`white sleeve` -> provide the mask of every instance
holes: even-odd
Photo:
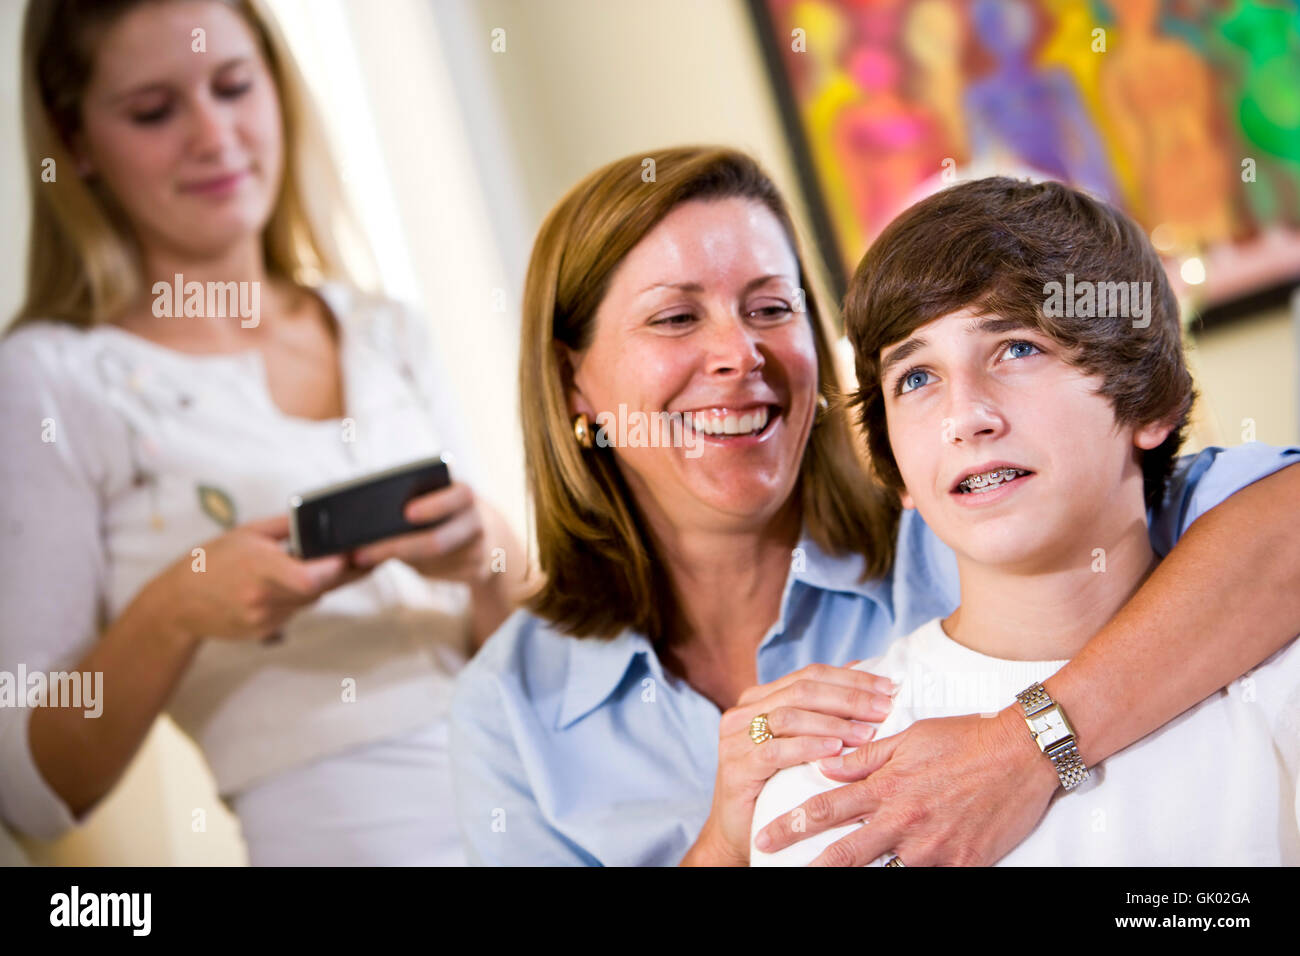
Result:
[[[22,329],[0,341],[0,556],[0,680],[9,680],[11,691],[26,698],[26,686],[16,686],[19,675],[70,668],[97,641],[105,572],[98,491],[92,472],[96,444],[114,439],[102,426],[102,416],[69,379],[70,372],[59,375],[60,350],[70,344],[65,336],[47,334],[48,330]],[[51,838],[77,825],[73,814],[36,769],[28,744],[29,706],[0,706],[0,817],[14,829],[41,838]]]

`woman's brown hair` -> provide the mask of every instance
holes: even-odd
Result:
[[[1148,506],[1160,501],[1180,445],[1196,393],[1185,362],[1179,309],[1158,254],[1136,222],[1107,204],[1058,182],[1033,183],[1004,177],[990,177],[949,187],[915,204],[892,221],[868,249],[850,284],[843,309],[846,331],[854,349],[859,390],[852,403],[858,407],[873,464],[881,480],[896,490],[903,485],[889,442],[881,377],[881,349],[905,339],[928,322],[965,308],[1020,321],[1067,347],[1073,364],[1103,380],[1100,390],[1112,403],[1117,422],[1124,425],[1170,424],[1173,430],[1159,447],[1143,452],[1144,492]],[[1150,289],[1149,312],[1139,323],[1131,320],[1129,307],[1108,315],[1075,316],[1072,308],[1062,315],[1046,307],[1053,289],[1067,285],[1120,291],[1120,286]]]
[[[54,319],[85,327],[111,318],[135,299],[142,284],[138,251],[123,213],[102,187],[73,173],[77,165],[70,145],[81,121],[82,98],[93,71],[95,45],[110,25],[140,4],[160,0],[29,0],[24,20],[21,77],[27,172],[30,177],[31,213],[26,298],[9,330],[34,319]],[[344,248],[352,252],[364,269],[370,267],[368,249],[348,207],[324,137],[291,54],[261,0],[218,0],[237,12],[250,27],[264,55],[280,101],[285,149],[284,175],[262,239],[268,275],[311,285],[326,277],[350,279]],[[55,178],[49,182],[40,181],[46,160],[54,160]]]
[[[898,512],[866,474],[839,398],[830,341],[812,292],[789,211],[772,181],[751,157],[727,148],[683,147],[625,157],[593,172],[573,188],[545,218],[534,245],[524,290],[520,371],[520,397],[528,484],[535,521],[539,564],[545,582],[529,603],[530,610],[574,636],[612,637],[626,627],[661,641],[674,619],[675,597],[634,501],[608,448],[581,449],[573,435],[559,345],[582,351],[593,339],[595,314],[618,264],[669,212],[685,202],[743,198],[763,204],[779,220],[799,264],[800,280],[819,364],[819,387],[832,406],[808,438],[797,488],[806,532],[828,553],[863,555],[865,576],[882,576],[891,568]]]

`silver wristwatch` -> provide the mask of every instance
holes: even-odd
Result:
[[[1052,699],[1041,684],[1036,682],[1017,695],[1017,699],[1021,704],[1030,733],[1044,754],[1050,758],[1065,789],[1070,791],[1089,777],[1089,771],[1080,758],[1073,729],[1061,707]]]

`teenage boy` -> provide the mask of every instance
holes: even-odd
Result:
[[[856,668],[889,677],[899,686],[893,710],[876,732],[879,740],[925,718],[998,711],[1016,698],[1063,784],[1037,828],[1000,862],[1004,865],[1300,864],[1300,642],[1293,641],[1253,672],[1093,769],[1080,762],[1067,718],[1042,687],[1124,605],[1158,563],[1148,538],[1147,508],[1164,490],[1195,393],[1184,362],[1178,309],[1158,257],[1139,227],[1112,208],[1058,183],[1033,184],[997,177],[954,186],[914,206],[889,225],[859,266],[846,299],[845,322],[856,356],[858,406],[877,474],[956,553],[963,603],[949,618],[933,620]],[[838,784],[807,763],[773,775],[757,800],[752,833]],[[861,823],[815,835],[772,854],[752,848],[753,865],[802,865]],[[907,865],[892,854],[875,862]]]

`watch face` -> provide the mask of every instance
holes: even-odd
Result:
[[[1061,715],[1057,708],[1052,708],[1031,719],[1036,737],[1046,737],[1048,742],[1058,739],[1067,735]]]

